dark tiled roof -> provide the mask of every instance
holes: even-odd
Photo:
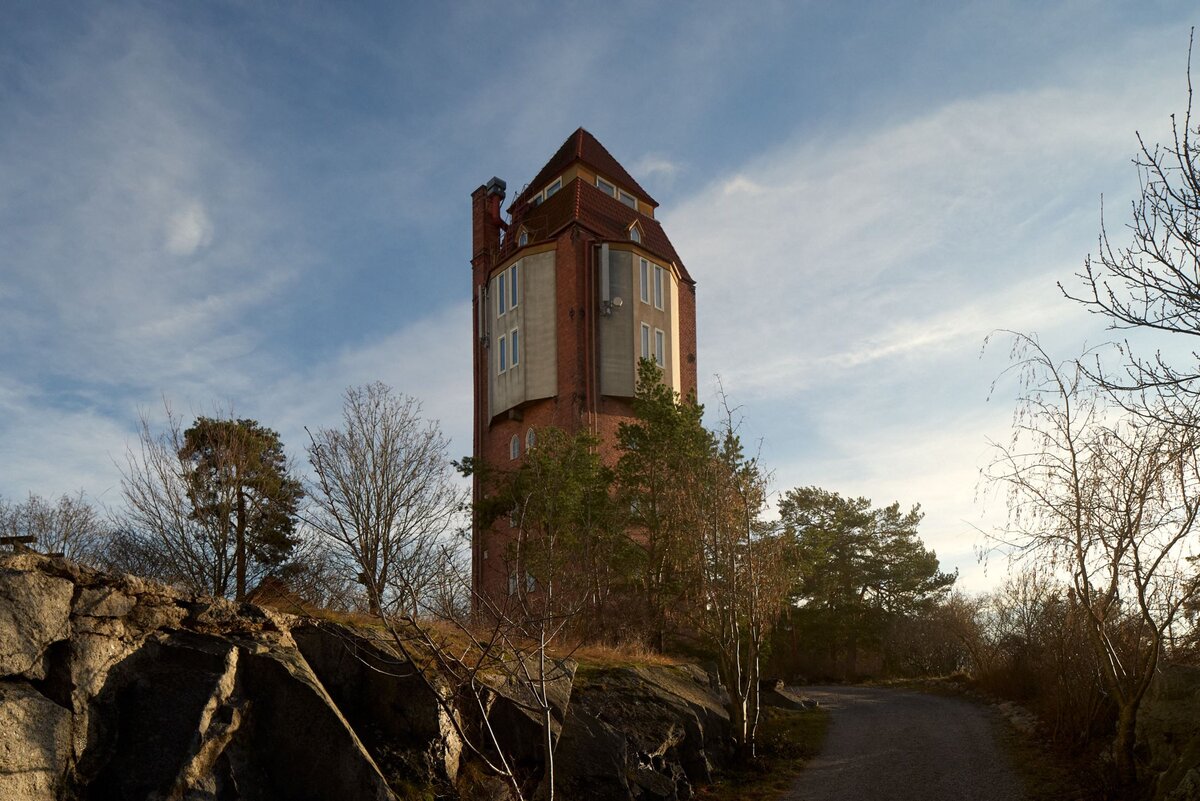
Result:
[[[624,188],[633,192],[652,206],[657,207],[657,203],[636,181],[591,133],[580,127],[568,138],[521,194],[515,198],[510,210],[518,208],[533,194],[537,193],[558,174],[575,161],[581,161]]]
[[[629,228],[635,221],[640,223],[643,236],[640,245],[643,249],[669,263],[674,263],[679,269],[681,278],[689,284],[694,283],[658,220],[633,209],[585,181],[577,178],[539,206],[530,208],[523,215],[512,220],[501,258],[506,258],[517,249],[517,233],[523,226],[529,234],[530,245],[551,238],[574,220],[602,240],[629,241]]]

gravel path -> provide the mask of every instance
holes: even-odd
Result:
[[[1025,795],[995,737],[1001,723],[991,709],[968,701],[894,689],[859,687],[806,687],[799,690],[831,711],[830,728],[822,753],[810,763],[783,801],[1024,801]]]

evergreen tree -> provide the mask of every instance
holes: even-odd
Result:
[[[940,571],[936,553],[926,549],[917,535],[917,527],[923,516],[918,505],[903,513],[898,503],[875,509],[867,498],[849,498],[815,487],[790,489],[780,502],[779,510],[785,534],[794,541],[796,561],[792,590],[796,605],[789,622],[800,630],[800,640],[827,653],[832,664],[842,657],[847,674],[855,674],[860,646],[878,647],[891,621],[928,609],[945,595],[958,576]]]
[[[231,549],[235,600],[244,600],[247,589],[247,572],[251,562],[267,567],[282,564],[295,544],[294,531],[298,505],[304,493],[299,482],[291,476],[279,434],[252,420],[215,419],[201,416],[184,434],[178,457],[183,469],[192,518],[202,523],[206,531],[218,532],[227,552]]]

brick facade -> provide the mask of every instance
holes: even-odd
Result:
[[[554,195],[539,203],[530,200],[541,190],[535,182],[518,195],[509,210],[511,219],[505,223],[500,213],[506,185],[496,178],[472,193],[473,252],[472,261],[474,400],[474,458],[502,470],[520,463],[510,458],[510,443],[515,435],[524,455],[527,431],[553,425],[571,433],[587,426],[600,438],[603,458],[614,464],[616,427],[631,414],[630,398],[600,395],[600,355],[598,322],[602,310],[598,246],[608,243],[630,244],[628,228],[635,220],[645,235],[639,246],[670,270],[678,284],[678,342],[673,344],[680,362],[680,390],[684,394],[697,390],[695,285],[652,213],[657,205],[590,134],[579,128],[539,173],[537,181],[552,181],[557,174],[571,177]],[[484,315],[478,305],[494,272],[520,258],[524,248],[546,249],[549,244],[554,252],[556,364],[557,392],[553,397],[528,400],[492,415],[489,406],[489,382],[494,367],[489,330],[479,330]],[[509,569],[506,558],[512,532],[503,518],[489,529],[473,531],[472,562],[475,591],[495,596],[507,592]],[[624,203],[597,191],[596,175],[628,192]],[[528,243],[519,243],[516,235],[519,230],[530,232]],[[629,205],[629,195],[637,196],[636,208]]]

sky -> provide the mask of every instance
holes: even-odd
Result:
[[[699,399],[713,408],[718,376],[779,491],[807,485],[926,511],[920,535],[969,591],[1002,579],[1003,565],[976,557],[1004,512],[1002,499],[978,481],[992,442],[1008,435],[1016,387],[995,380],[1009,362],[1007,342],[983,343],[997,328],[1036,333],[1062,359],[1114,337],[1101,320],[1060,295],[1097,244],[1101,210],[1119,239],[1138,189],[1136,137],[1165,142],[1172,114],[1186,108],[1188,39],[1197,11],[1186,2],[617,2],[602,3],[31,2],[0,2],[0,497],[85,492],[97,505],[120,505],[120,469],[143,414],[160,424],[165,400],[183,418],[230,409],[276,430],[301,464],[307,428],[337,426],[345,388],[377,380],[420,399],[461,456],[471,452],[470,193],[495,174],[515,196],[577,126],[588,128],[660,204],[658,215],[697,285]]]

